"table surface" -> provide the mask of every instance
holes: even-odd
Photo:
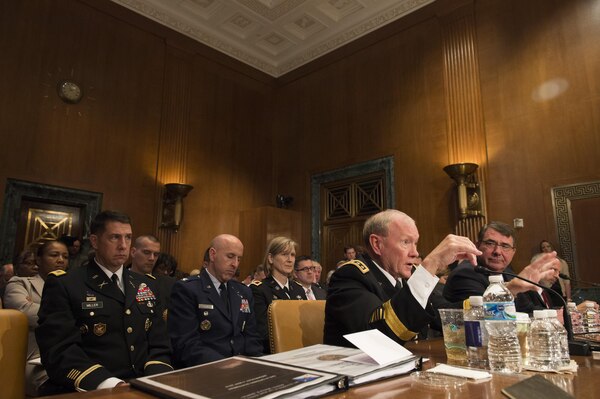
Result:
[[[428,387],[416,382],[411,376],[401,376],[356,387],[347,391],[328,396],[327,398],[343,399],[368,398],[383,399],[405,397],[412,399],[427,399],[482,398],[486,399],[497,398],[507,399],[501,392],[503,388],[536,374],[531,372],[525,372],[515,375],[493,374],[493,379],[478,383],[470,382],[458,388],[443,389],[432,387]],[[595,387],[594,378],[600,378],[600,360],[593,360],[591,356],[571,356],[578,363],[579,368],[576,374],[540,373],[546,378],[561,388],[577,398],[592,398],[600,396]],[[48,397],[56,399],[96,399],[101,398],[124,399],[151,399],[156,397],[138,390],[129,386],[122,386],[117,388],[101,390],[83,393],[75,393]],[[424,368],[430,368],[439,363],[447,363],[442,339],[421,341],[410,342],[405,346],[414,353],[429,358],[428,362],[424,363]]]

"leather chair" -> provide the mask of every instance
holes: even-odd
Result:
[[[11,309],[0,309],[0,385],[2,392],[1,397],[7,399],[23,399],[25,396],[25,366],[27,353],[28,335],[28,320],[24,313]]]
[[[304,347],[316,344],[323,343],[323,337],[325,313],[325,300],[275,300],[269,305],[268,312],[268,317],[269,337],[271,353],[276,353]]]

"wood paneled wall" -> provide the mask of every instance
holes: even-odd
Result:
[[[205,47],[172,33],[108,1],[45,0],[32,2],[0,2],[0,47],[3,53],[0,68],[0,194],[8,177],[43,183],[102,192],[104,209],[119,209],[131,215],[135,234],[155,233],[162,239],[163,245],[177,257],[183,269],[188,271],[201,264],[202,255],[211,238],[220,233],[239,233],[239,212],[272,203],[272,168],[269,125],[265,116],[270,100],[270,81],[249,68],[232,67],[217,57],[209,59]],[[178,234],[159,230],[163,183],[184,182],[196,187],[184,201],[185,218]],[[65,105],[56,94],[56,82],[67,77],[82,84],[85,96],[79,105]]]
[[[274,204],[276,192],[294,196],[293,211],[302,212],[303,243],[310,242],[310,175],[383,156],[394,155],[396,204],[416,219],[421,232],[420,249],[425,253],[456,227],[451,201],[454,184],[441,169],[469,153],[476,154],[486,186],[488,219],[510,222],[517,216],[525,220],[516,257],[517,269],[526,263],[541,238],[556,239],[550,195],[552,186],[600,179],[600,49],[599,0],[441,0],[276,81],[120,7],[109,1],[0,1],[0,168],[0,193],[7,177],[104,192],[104,208],[118,208],[132,215],[135,232],[158,232],[162,180],[179,178],[196,187],[185,200],[185,220],[171,245],[185,270],[198,266],[203,252],[212,237],[223,232],[238,234],[240,212]],[[82,84],[87,97],[77,106],[67,106],[54,94],[57,80],[71,77]],[[454,67],[446,57],[460,47],[472,49],[467,53],[457,52]],[[467,24],[455,15],[465,12]],[[244,265],[243,273],[256,265]]]
[[[278,190],[297,198],[295,204],[305,214],[304,225],[309,226],[309,175],[392,154],[395,162],[396,205],[415,218],[421,232],[420,249],[425,254],[446,234],[454,230],[453,210],[448,208],[454,183],[441,170],[448,163],[474,160],[482,166],[487,193],[487,218],[511,223],[515,217],[524,218],[525,228],[518,232],[518,249],[514,262],[517,270],[527,264],[541,238],[556,241],[550,190],[552,186],[600,179],[600,47],[595,43],[600,35],[600,1],[440,0],[389,27],[375,41],[372,37],[364,40],[365,46],[355,43],[352,52],[344,50],[318,61],[304,74],[298,70],[276,91],[281,108],[278,131],[288,133],[279,137],[278,148],[294,143],[296,158],[283,153],[276,163]],[[539,94],[553,92],[563,90],[555,98],[540,98]],[[456,91],[448,90],[450,84],[458,84]],[[449,53],[453,48],[469,50]],[[308,238],[311,231],[305,226],[305,233]]]

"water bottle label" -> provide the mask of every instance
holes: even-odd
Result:
[[[488,320],[509,320],[516,321],[515,307],[513,302],[490,302],[488,303],[484,303],[485,319]]]
[[[465,339],[467,347],[482,347],[487,346],[487,334],[485,329],[483,325],[483,321],[465,321]]]

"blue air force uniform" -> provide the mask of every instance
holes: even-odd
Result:
[[[68,272],[58,271],[51,273],[46,280],[40,307],[36,338],[40,349],[41,359],[50,379],[49,383],[67,390],[93,390],[102,382],[112,376],[123,380],[172,370],[170,363],[170,349],[161,307],[155,293],[153,280],[143,275],[123,269],[124,294],[107,276],[93,260],[87,265]]]
[[[245,285],[233,280],[227,282],[229,310],[219,294],[218,287],[215,287],[205,268],[199,276],[192,277],[176,282],[171,291],[170,307],[168,315],[168,329],[174,353],[174,363],[177,368],[186,367],[213,361],[237,355],[257,356],[262,353],[262,347],[256,329],[256,322],[253,311],[254,303],[250,289]]]

